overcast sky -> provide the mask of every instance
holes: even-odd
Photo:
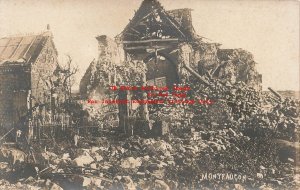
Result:
[[[208,1],[194,0],[159,0],[166,10],[181,8],[192,8],[193,24],[196,31],[200,35],[222,44],[221,48],[242,48],[252,52],[258,65],[259,72],[263,74],[263,88],[271,87],[277,90],[299,90],[299,3],[296,1],[235,1],[227,0],[219,1],[213,0]],[[41,1],[35,0],[0,0],[0,37],[16,34],[33,33],[37,33],[46,29],[46,25],[49,24],[54,35],[54,41],[59,53],[60,59],[62,62],[66,54],[71,55],[75,63],[79,64],[80,70],[78,77],[78,82],[93,59],[97,57],[97,42],[95,38],[98,35],[106,35],[113,37],[122,31],[134,14],[134,10],[138,9],[143,0],[45,0]]]

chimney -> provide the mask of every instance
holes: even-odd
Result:
[[[50,26],[51,25],[47,24],[47,30],[42,32],[43,36],[48,36],[53,38],[53,35],[51,31],[50,30]]]

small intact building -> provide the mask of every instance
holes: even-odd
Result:
[[[26,118],[31,118],[37,115],[45,116],[51,112],[51,103],[55,103],[55,98],[51,92],[51,90],[47,84],[47,79],[52,75],[58,64],[57,58],[58,54],[53,41],[53,34],[48,30],[39,34],[31,35],[21,35],[10,37],[4,37],[0,39],[0,123],[1,135],[20,124],[20,122],[25,122]]]

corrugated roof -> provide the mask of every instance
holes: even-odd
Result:
[[[36,35],[19,36],[13,37],[5,37],[0,39],[0,65],[4,63],[6,64],[13,63],[30,63],[35,62],[36,59],[47,41],[53,35],[49,32],[46,32]]]

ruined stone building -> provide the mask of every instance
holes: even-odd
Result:
[[[107,70],[100,67],[104,61],[108,69],[114,70],[114,65],[124,64],[127,60],[146,64],[147,68],[147,81],[149,85],[158,85],[160,86],[183,82],[188,78],[189,72],[183,67],[186,66],[201,74],[207,72],[214,77],[223,79],[234,83],[240,81],[244,82],[257,89],[261,89],[261,75],[257,72],[255,67],[256,63],[253,58],[253,54],[241,49],[220,49],[221,44],[207,42],[201,37],[196,34],[192,24],[192,20],[191,9],[179,9],[166,11],[157,0],[144,0],[128,24],[120,34],[113,40],[106,36],[101,36],[97,37],[99,48],[99,55],[98,60],[93,61],[82,79],[80,85],[81,94],[92,96],[100,85],[99,81],[105,79],[96,74]],[[107,78],[109,83],[114,83],[113,76]]]
[[[23,118],[31,112],[30,114],[34,116],[38,114],[44,116],[51,111],[50,106],[51,98],[53,103],[55,98],[51,92],[51,90],[47,81],[52,75],[57,66],[57,58],[58,54],[53,41],[53,37],[51,31],[47,31],[36,35],[23,35],[11,37],[5,37],[0,39],[0,123],[1,129],[5,129],[6,132],[9,128],[16,127],[23,116]],[[43,105],[45,106],[36,107],[39,109],[32,109],[38,105]]]
[[[138,67],[146,66],[146,84],[152,86],[172,86],[179,83],[188,83],[192,73],[197,73],[205,79],[206,76],[221,79],[224,83],[228,82],[232,84],[239,82],[243,82],[252,87],[260,90],[262,80],[261,75],[257,72],[254,59],[252,54],[242,49],[220,49],[221,44],[208,42],[203,38],[196,34],[192,22],[192,10],[188,8],[166,11],[157,0],[144,0],[141,5],[123,31],[113,39],[104,35],[96,37],[98,41],[99,57],[91,63],[80,83],[80,93],[84,98],[103,97],[107,92],[107,86],[124,84],[124,73],[121,77],[119,72],[126,72],[125,76],[129,75],[126,70],[134,65]]]

